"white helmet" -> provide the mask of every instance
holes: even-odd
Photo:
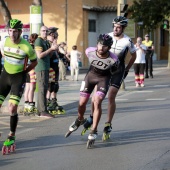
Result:
[[[118,24],[125,27],[128,25],[128,19],[126,17],[120,16],[116,16],[118,17],[114,18],[112,23],[114,24],[112,25],[117,24]]]

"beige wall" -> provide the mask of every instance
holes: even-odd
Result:
[[[70,51],[73,45],[77,45],[78,46],[78,50],[84,53],[84,52],[88,45],[88,11],[82,10],[83,5],[94,6],[111,6],[116,5],[118,1],[116,0],[109,0],[105,1],[101,0],[68,0],[68,13],[67,17],[68,25],[67,37],[68,51]],[[52,26],[58,27],[59,37],[58,42],[65,41],[65,0],[43,0],[43,21],[45,25],[49,27]],[[33,0],[14,0],[16,1],[8,0],[4,0],[6,1],[12,16],[12,18],[16,18],[21,20],[24,24],[28,24],[29,22],[29,6],[31,5],[32,1]],[[155,50],[159,59],[166,59],[168,54],[167,55],[168,49],[168,44],[164,47],[160,47],[159,41],[160,43],[159,34],[159,30],[157,30],[154,35],[155,35],[155,44],[156,48]],[[4,23],[2,15],[0,15],[0,24],[4,24]],[[127,0],[127,2],[130,6],[132,4],[133,0]],[[85,58],[83,58],[84,63],[87,67],[87,61],[86,56]],[[133,40],[134,44],[136,40],[136,38],[135,37]],[[129,54],[127,59],[129,59],[130,55]],[[136,30],[136,36],[137,34],[137,28]]]

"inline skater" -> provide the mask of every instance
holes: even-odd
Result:
[[[29,43],[21,37],[23,23],[19,20],[15,19],[10,19],[7,25],[9,37],[7,37],[2,41],[1,48],[1,52],[5,59],[4,60],[4,68],[1,75],[0,80],[0,106],[1,108],[2,104],[9,93],[10,93],[9,103],[10,123],[10,131],[7,138],[3,144],[2,150],[2,154],[5,154],[15,150],[15,134],[17,126],[18,120],[17,108],[21,98],[23,89],[23,84],[25,83],[26,77],[26,73],[33,69],[36,66],[37,62],[36,54]],[[27,64],[28,59],[32,62],[27,67]]]
[[[128,24],[128,20],[126,17],[118,16],[113,19],[113,32],[109,33],[113,40],[113,44],[111,47],[110,51],[115,54],[119,58],[120,62],[119,66],[117,70],[111,77],[110,85],[108,93],[108,110],[107,119],[103,132],[103,138],[102,136],[103,141],[104,141],[110,138],[110,134],[112,129],[112,121],[116,108],[115,98],[123,81],[126,77],[128,74],[129,70],[133,64],[136,58],[136,50],[132,41],[128,36],[124,34],[124,31]],[[84,125],[86,130],[87,129],[91,126],[93,118],[94,102],[92,98],[92,113]],[[128,52],[129,50],[131,54],[131,57],[127,65],[125,67],[125,59]]]
[[[59,81],[58,83],[59,77],[59,66],[58,68],[59,59],[57,51],[54,51],[50,59],[50,63],[49,80],[49,84],[47,94],[47,103],[48,107],[47,108],[49,112],[53,115],[60,114],[64,114],[65,112],[65,111],[62,106],[59,106],[57,102],[57,93],[59,89]],[[57,41],[58,37],[58,31],[57,33],[58,28],[54,27],[50,27],[49,29],[48,27],[48,34],[47,39],[51,45],[54,41]]]
[[[94,111],[93,124],[91,128],[91,131],[88,137],[87,148],[90,148],[91,146],[94,142],[97,137],[97,129],[99,121],[100,121],[101,114],[102,107],[101,109],[101,104],[107,93],[109,86],[109,82],[111,75],[110,69],[114,70],[117,69],[118,63],[118,59],[113,53],[109,52],[110,48],[113,43],[112,37],[106,34],[100,34],[97,41],[97,48],[93,47],[90,47],[86,49],[86,54],[89,60],[90,66],[90,67],[82,83],[80,90],[80,97],[78,109],[78,117],[69,128],[68,134],[67,132],[65,136],[66,137],[68,137],[73,131],[77,130],[79,126],[83,124],[87,120],[85,119],[84,118],[84,114],[86,110],[86,105],[92,92],[96,85],[97,90],[94,96]]]

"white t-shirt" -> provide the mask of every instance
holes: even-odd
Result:
[[[145,45],[142,44],[139,46],[143,49],[142,51],[141,49],[138,49],[140,48],[135,45],[136,51],[136,59],[134,63],[145,63],[146,62],[145,59],[145,52],[143,50],[146,50],[147,50],[147,47]]]
[[[76,50],[72,50],[70,53],[70,65],[73,67],[77,67],[78,63],[79,60],[80,62],[81,54],[80,52]]]

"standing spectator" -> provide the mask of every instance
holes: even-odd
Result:
[[[33,69],[36,66],[37,62],[36,54],[29,43],[21,37],[22,31],[22,27],[23,25],[21,21],[16,19],[10,19],[7,25],[9,37],[7,37],[2,41],[1,48],[1,52],[5,59],[4,62],[4,68],[0,77],[0,106],[1,108],[2,104],[9,93],[10,92],[9,102],[10,124],[10,131],[2,149],[3,154],[5,154],[7,149],[5,147],[9,147],[15,143],[15,135],[18,122],[18,115],[17,110],[19,102],[20,102],[23,90],[23,84],[25,83],[26,77],[26,73]],[[31,62],[27,67],[27,64],[28,58]]]
[[[59,89],[59,81],[58,83],[59,75],[59,69],[58,65],[59,59],[57,51],[53,51],[53,52],[50,59],[50,63],[49,80],[49,84],[48,88],[47,97],[48,110],[51,114],[55,115],[56,114],[63,114],[64,112],[64,111],[61,105],[60,107],[57,102],[57,93]],[[49,41],[50,45],[56,41],[57,43],[58,35],[58,31],[57,33],[58,28],[54,27],[50,27],[48,30],[48,34],[47,39]]]
[[[77,47],[75,44],[72,48],[72,51],[70,53],[70,62],[71,72],[71,76],[72,80],[74,80],[78,81],[79,69],[79,61],[81,61],[81,54],[82,56],[81,51],[80,53],[77,49]],[[75,75],[75,79],[74,77]]]
[[[153,40],[152,42],[149,38],[149,34],[146,34],[145,36],[145,40],[141,42],[147,47],[145,58],[146,60],[145,74],[145,78],[149,78],[148,71],[149,68],[150,77],[153,78],[153,55],[154,51]]]
[[[47,37],[48,29],[46,26],[42,26],[40,30],[40,36],[36,39],[35,44],[35,50],[37,55],[38,61],[38,63],[35,69],[38,86],[38,91],[37,108],[39,113],[37,114],[41,117],[52,118],[54,117],[52,115],[48,113],[47,108],[47,103],[46,96],[48,88],[49,75],[50,63],[50,53],[57,49],[57,45],[56,43],[52,43],[51,47],[47,40]]]
[[[66,77],[66,67],[64,62],[66,61],[67,53],[66,47],[67,49],[67,47],[65,42],[61,42],[59,45],[58,49],[59,61],[59,80],[67,80]]]
[[[144,77],[145,61],[145,53],[146,49],[147,49],[145,45],[142,44],[142,38],[140,37],[137,38],[137,43],[135,44],[136,50],[136,55],[137,53],[136,59],[134,63],[134,69],[135,77],[135,81],[136,87],[140,87],[138,86],[144,87]]]
[[[24,114],[25,114],[29,113],[28,114],[36,112],[35,103],[33,100],[34,100],[34,93],[36,86],[36,78],[35,69],[33,69],[28,73],[27,74],[26,84],[25,87],[24,98],[25,102],[24,107]],[[34,33],[32,34],[31,34],[29,38],[29,42],[33,49],[34,49],[34,45],[35,41],[38,37],[38,34]]]

